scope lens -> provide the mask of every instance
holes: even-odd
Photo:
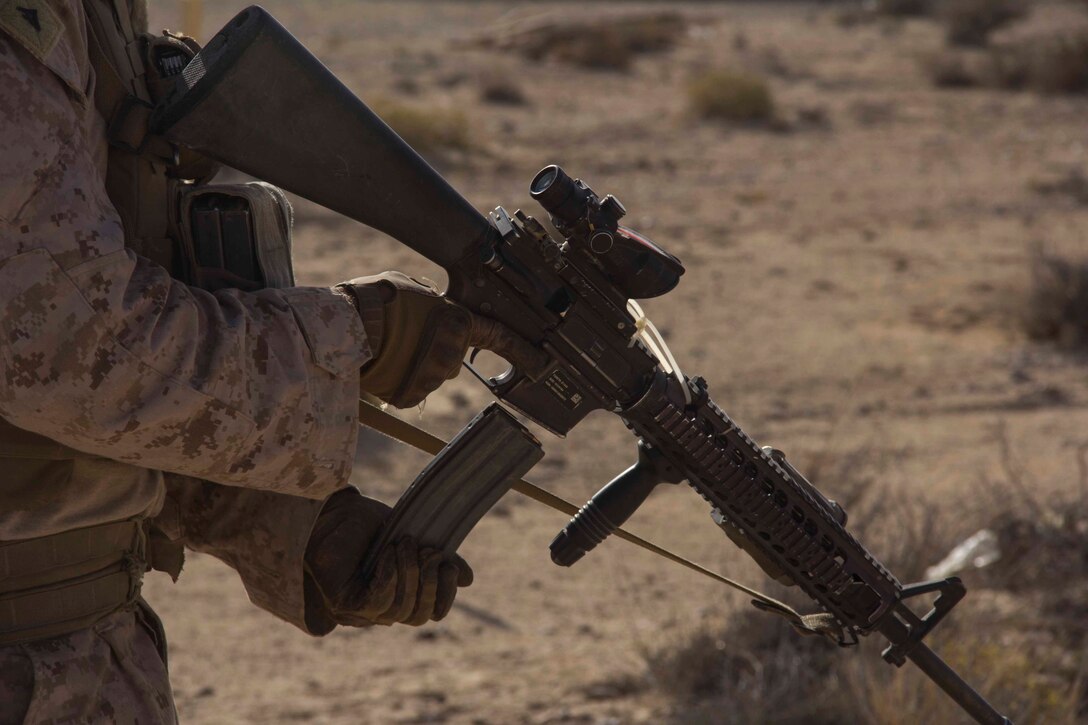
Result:
[[[539,194],[545,191],[556,179],[559,171],[558,167],[553,165],[545,168],[536,176],[531,184],[530,192],[534,194]]]
[[[591,192],[584,186],[577,184],[558,165],[551,165],[543,169],[535,176],[530,185],[530,196],[543,206],[551,215],[565,223],[574,223],[587,213],[587,203]]]

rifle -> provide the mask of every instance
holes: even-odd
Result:
[[[778,450],[758,447],[711,399],[705,378],[685,376],[634,300],[661,296],[675,287],[684,270],[680,261],[642,235],[618,223],[627,211],[613,195],[601,196],[554,164],[540,171],[530,183],[530,194],[546,211],[562,238],[554,239],[541,223],[519,210],[511,214],[499,206],[485,218],[263,9],[251,7],[238,14],[183,70],[175,90],[155,113],[153,127],[165,137],[384,232],[443,267],[449,275],[447,295],[476,313],[499,320],[546,353],[549,363],[534,370],[510,369],[488,378],[466,363],[497,399],[558,436],[565,436],[593,410],[613,411],[637,438],[638,461],[594,495],[550,545],[553,562],[572,565],[620,527],[658,484],[686,482],[711,505],[714,522],[777,580],[798,585],[826,614],[794,619],[795,626],[833,635],[844,646],[877,632],[889,640],[882,657],[898,667],[910,659],[980,723],[1009,723],[922,641],[964,596],[965,588],[957,578],[904,586],[845,529],[846,515],[793,468]],[[928,613],[919,617],[907,603],[922,595],[935,595]]]

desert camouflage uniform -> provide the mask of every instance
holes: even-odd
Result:
[[[310,527],[325,497],[346,484],[355,448],[359,368],[370,356],[366,332],[351,301],[332,289],[316,288],[209,293],[180,284],[163,268],[136,253],[106,189],[106,122],[94,105],[95,76],[88,57],[87,18],[80,0],[0,0],[0,545],[124,519],[156,516],[165,535],[217,556],[238,570],[253,602],[306,630],[306,608],[301,561]],[[0,647],[0,722],[171,722],[175,719],[160,631],[149,609],[130,605],[86,629],[51,639]]]

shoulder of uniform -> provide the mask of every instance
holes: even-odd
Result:
[[[50,69],[77,94],[84,94],[88,63],[86,46],[86,24],[80,0],[0,0],[0,33],[8,38]]]

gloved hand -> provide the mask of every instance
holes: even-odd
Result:
[[[326,503],[316,521],[305,556],[306,571],[320,594],[327,613],[336,624],[355,626],[406,624],[417,626],[444,618],[451,608],[458,588],[470,585],[473,579],[473,571],[459,555],[447,556],[434,549],[422,548],[412,539],[403,539],[387,547],[382,553],[372,576],[363,580],[361,567],[378,532],[391,511],[389,506],[349,489],[334,494]]]
[[[466,353],[471,346],[494,351],[523,371],[539,370],[547,363],[547,356],[499,322],[477,315],[400,272],[386,272],[378,275],[355,279],[338,286],[352,296],[366,323],[374,357],[361,370],[360,381],[361,389],[401,409],[417,405],[444,382],[457,376]],[[382,310],[379,323],[370,313],[379,304]]]

